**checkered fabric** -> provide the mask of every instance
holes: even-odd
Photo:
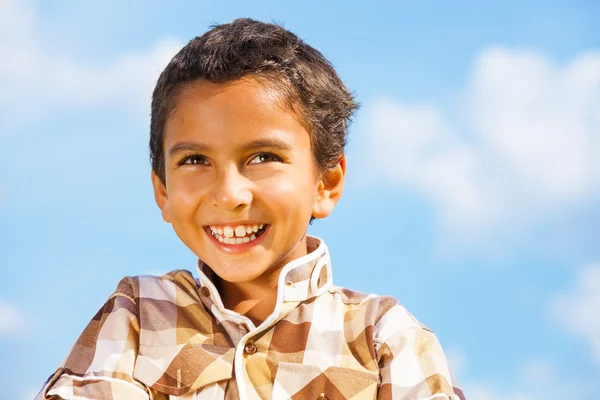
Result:
[[[459,400],[465,398],[455,384],[440,345],[434,334],[418,322],[394,298],[358,293],[332,285],[330,259],[325,243],[318,238],[308,237],[309,254],[286,265],[280,273],[275,311],[257,327],[246,317],[225,308],[212,281],[212,272],[206,264],[199,263],[199,282],[186,270],[175,271],[161,277],[145,276],[123,278],[112,295],[84,330],[61,367],[49,379],[35,399],[115,399],[119,400],[182,399],[402,399]]]

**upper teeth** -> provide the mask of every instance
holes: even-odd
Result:
[[[248,225],[226,226],[221,227],[219,226],[209,226],[213,234],[221,236],[221,235],[227,238],[231,238],[235,236],[241,238],[247,235],[251,235],[264,227],[264,224],[258,224],[253,225]]]

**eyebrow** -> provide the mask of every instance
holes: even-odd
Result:
[[[250,142],[241,147],[244,150],[257,150],[267,148],[271,149],[275,149],[283,151],[291,151],[293,146],[281,140],[273,138],[264,138],[262,139],[258,139]]]
[[[211,148],[201,143],[191,142],[178,142],[169,149],[168,152],[169,156],[172,156],[180,152],[192,151],[197,152],[205,152]]]
[[[292,151],[292,145],[278,139],[270,138],[265,138],[263,139],[258,139],[245,144],[240,147],[244,151],[248,151],[264,149],[276,149],[282,151]],[[203,152],[207,152],[211,150],[211,147],[199,142],[179,142],[174,145],[168,150],[168,154],[172,156],[180,152],[188,151]]]

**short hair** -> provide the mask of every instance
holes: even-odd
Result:
[[[174,56],[159,77],[152,95],[150,134],[150,157],[153,170],[165,185],[166,184],[163,142],[165,125],[176,106],[177,96],[185,86],[198,80],[216,83],[226,83],[249,77],[274,88],[282,96],[285,105],[295,112],[309,133],[313,158],[319,170],[326,170],[336,165],[344,154],[347,141],[349,123],[358,106],[330,63],[321,53],[281,26],[273,23],[266,23],[242,17],[226,24],[214,25],[201,36],[194,38]]]

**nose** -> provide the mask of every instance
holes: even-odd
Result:
[[[220,208],[226,211],[234,212],[242,210],[251,203],[253,197],[250,188],[251,181],[240,172],[237,167],[231,166],[218,173],[218,177],[213,190],[212,199],[213,206]]]

